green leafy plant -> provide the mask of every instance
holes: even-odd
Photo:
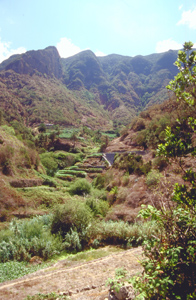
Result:
[[[128,278],[127,279],[128,271],[124,268],[119,268],[115,270],[115,278],[109,278],[106,283],[106,286],[109,285],[111,290],[116,290],[114,291],[119,292],[120,289],[124,284],[127,280]]]

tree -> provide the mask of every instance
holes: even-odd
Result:
[[[180,117],[176,121],[176,128],[167,127],[165,142],[159,145],[157,152],[169,160],[177,160],[182,171],[182,176],[184,183],[180,185],[176,183],[172,196],[169,202],[163,202],[160,210],[150,205],[146,208],[143,208],[140,212],[140,217],[155,219],[157,222],[158,233],[144,244],[144,251],[146,258],[142,263],[144,271],[142,278],[136,279],[134,285],[140,293],[140,299],[196,299],[196,182],[195,184],[196,174],[192,168],[185,167],[184,162],[184,158],[188,156],[194,158],[196,154],[194,143],[194,138],[196,131],[196,114],[195,110],[196,100],[196,94],[195,90],[196,84],[196,52],[192,51],[193,43],[189,42],[183,45],[184,49],[178,53],[178,58],[175,64],[178,68],[179,72],[176,77],[172,80],[167,88],[174,92],[178,101],[184,103],[191,114]]]
[[[38,128],[38,130],[41,134],[42,133],[46,132],[46,125],[43,123],[41,123]]]

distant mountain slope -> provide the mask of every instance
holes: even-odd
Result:
[[[100,121],[107,129],[107,124],[109,120],[106,113],[103,109],[98,109],[94,106],[87,103],[82,104],[82,94],[78,95],[67,89],[65,85],[60,81],[55,78],[49,78],[44,76],[19,74],[11,70],[9,70],[0,72],[0,107],[3,113],[3,116],[9,123],[15,119],[23,123],[27,126],[33,126],[42,123],[51,123],[72,126],[87,125],[96,128],[100,126]]]
[[[110,121],[114,120],[123,124],[127,124],[138,112],[155,103],[160,103],[167,99],[168,96],[165,87],[177,72],[177,68],[173,65],[177,56],[177,51],[170,51],[159,54],[153,54],[146,56],[139,55],[134,57],[123,56],[114,54],[103,57],[96,57],[92,51],[87,50],[68,58],[60,58],[56,47],[47,47],[45,50],[29,51],[24,54],[12,56],[0,64],[0,106],[3,110],[7,108],[6,115],[7,119],[19,118],[30,125],[41,122],[49,122],[74,125],[83,123],[93,127],[107,127]]]
[[[171,50],[165,53],[142,56],[130,57],[113,54],[103,57],[96,57],[93,52],[88,50],[66,59],[61,59],[63,67],[64,77],[64,82],[68,87],[69,89],[76,90],[87,89],[91,92],[98,95],[100,103],[104,105],[104,108],[110,111],[111,117],[112,119],[116,119],[125,123],[129,122],[133,115],[134,115],[139,111],[155,103],[160,103],[167,99],[168,97],[165,87],[169,82],[177,73],[177,68],[173,65],[177,57],[177,51],[173,51]]]

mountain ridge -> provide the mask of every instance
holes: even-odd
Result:
[[[32,76],[42,77],[48,80],[48,89],[50,88],[51,80],[55,81],[57,98],[60,91],[58,86],[64,86],[71,99],[75,101],[75,108],[82,106],[89,110],[93,110],[93,115],[100,116],[100,112],[103,116],[101,127],[106,125],[105,124],[114,120],[125,125],[129,123],[133,117],[146,108],[156,103],[161,103],[169,97],[165,88],[169,82],[177,73],[177,68],[173,65],[177,56],[177,51],[170,50],[160,54],[153,54],[145,56],[139,55],[132,57],[117,54],[113,54],[103,57],[98,57],[90,50],[85,50],[77,54],[67,58],[61,58],[57,50],[54,46],[50,46],[42,50],[31,50],[23,54],[11,56],[10,58],[0,64],[0,69],[1,89],[3,84],[8,88],[12,94],[16,92],[10,90],[10,85],[9,81],[13,79],[13,73],[11,77],[11,70],[20,76],[24,75],[31,81]],[[76,113],[71,122],[72,126],[77,123],[81,124],[81,114]],[[84,118],[89,119],[85,124],[88,126],[94,126],[92,120],[84,114]],[[37,102],[41,101],[37,95],[37,86],[32,87]],[[24,85],[17,84],[17,87],[19,95],[24,87]],[[62,110],[66,111],[66,105],[67,101],[62,101]],[[3,95],[0,102],[0,107],[3,107]],[[19,102],[26,106],[25,101],[21,101],[18,96]],[[44,117],[41,121],[45,122],[48,118]],[[37,106],[39,116],[41,108]],[[52,102],[48,97],[45,102]],[[29,95],[27,97],[32,99],[29,103],[34,99]],[[63,95],[64,99],[69,97]],[[72,122],[75,117],[76,122]],[[56,110],[54,106],[52,110]]]

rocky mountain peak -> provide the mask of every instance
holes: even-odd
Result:
[[[48,47],[43,50],[39,50],[35,51],[36,50],[28,51],[21,55],[13,57],[12,58],[11,63],[8,58],[5,68],[7,70],[13,70],[17,73],[22,74],[31,74],[29,75],[37,74],[42,73],[40,74],[45,74],[50,77],[54,75],[56,78],[60,78],[62,76],[62,72],[59,53],[58,52],[56,48],[52,46],[51,46],[49,47]]]

